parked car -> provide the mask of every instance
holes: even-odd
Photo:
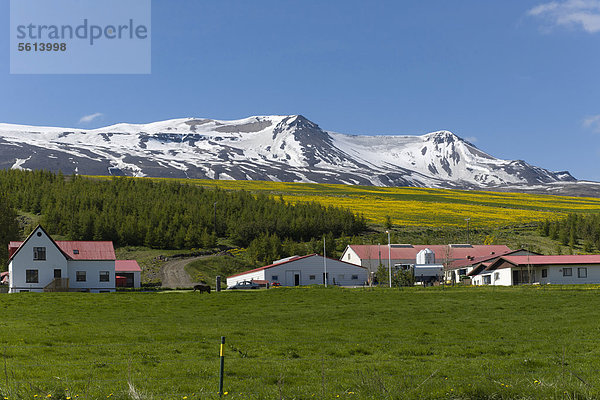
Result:
[[[279,287],[281,286],[280,282],[275,281],[270,283],[271,287]]]
[[[241,281],[243,282],[239,282],[234,285],[230,286],[227,288],[228,290],[241,289],[259,289],[260,285],[254,282],[250,281]]]

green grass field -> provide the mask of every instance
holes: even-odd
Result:
[[[1,395],[9,399],[58,398],[115,399],[195,399],[218,398],[219,336],[226,336],[225,398],[262,399],[348,398],[353,399],[582,399],[599,397],[598,363],[600,331],[597,322],[600,294],[598,287],[545,287],[483,288],[376,289],[302,288],[204,294],[186,292],[102,294],[21,294],[0,296],[3,372],[0,382]]]

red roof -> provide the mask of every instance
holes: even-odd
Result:
[[[115,269],[116,273],[125,272],[141,272],[141,269],[139,265],[136,260],[116,260],[115,263]]]
[[[478,264],[485,261],[495,260],[497,258],[503,256],[508,256],[508,255],[522,251],[525,249],[517,249],[519,250],[510,251],[493,255],[489,255],[480,257],[475,257],[471,259],[457,260],[452,263],[452,268],[461,268]],[[537,255],[539,253],[534,253]]]
[[[570,264],[600,264],[600,255],[538,255],[536,256],[504,256],[503,259],[516,266],[529,265],[547,265]]]
[[[316,256],[323,257],[318,254],[314,253],[313,254],[302,256],[294,256],[280,260],[279,260],[272,264],[235,274],[226,278],[232,278],[238,276],[244,275],[246,274],[263,270],[273,267],[283,265],[290,262],[295,261],[306,258]],[[337,259],[333,259],[329,257],[326,258],[332,260],[339,262],[345,263],[354,267],[364,268],[364,267],[357,265],[345,262]]]
[[[479,258],[494,257],[511,252],[511,249],[505,245],[403,245],[391,244],[391,256],[392,260],[415,260],[418,252],[427,248],[431,250],[435,253],[436,262],[443,262],[446,257],[452,260],[452,269],[458,261],[462,262],[462,260],[472,262],[474,258]],[[388,245],[348,245],[361,259],[379,259],[379,250],[381,250],[381,260],[388,260]],[[471,256],[473,259],[466,258]]]
[[[55,241],[60,250],[71,259],[76,260],[115,260],[116,258],[112,241]],[[9,254],[12,256],[24,242],[15,242],[13,241],[9,243]]]

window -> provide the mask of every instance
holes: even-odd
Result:
[[[500,275],[499,272],[495,272],[494,275],[494,279],[495,281],[500,279]]]
[[[358,280],[358,275],[352,275],[351,279],[354,280]]]
[[[33,250],[33,259],[36,260],[46,260],[46,248],[44,247],[34,247]]]
[[[60,279],[62,277],[62,273],[61,269],[54,269],[54,278],[56,279]]]
[[[109,271],[100,271],[99,276],[99,281],[102,282],[109,282],[110,278]]]
[[[85,282],[86,280],[86,271],[76,271],[76,281],[79,282]]]
[[[349,261],[351,258],[351,254],[349,253],[347,258],[348,258]]]
[[[542,278],[547,278],[548,274],[548,270],[546,269],[542,269]]]
[[[585,267],[582,267],[578,268],[578,278],[587,278],[587,268]]]
[[[458,270],[458,275],[461,276],[463,276],[467,274],[467,269],[465,268],[461,269]]]
[[[316,276],[314,275],[309,275],[309,280],[315,280],[316,278]]]
[[[491,284],[491,275],[486,275],[482,277],[483,283],[484,285],[488,285]]]
[[[79,254],[79,250],[78,249],[74,249],[73,252],[74,255],[78,255]]]
[[[572,276],[572,268],[563,268],[563,276]]]
[[[30,269],[26,270],[26,283],[38,283],[38,270],[36,269]]]

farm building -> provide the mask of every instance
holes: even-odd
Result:
[[[468,274],[475,269],[481,270],[483,265],[484,268],[489,265],[500,257],[502,256],[535,255],[540,255],[537,253],[522,249],[502,253],[473,258],[469,258],[462,260],[457,260],[451,263],[450,267],[445,270],[446,281],[457,283],[466,278],[469,278]]]
[[[133,260],[115,260],[115,277],[116,287],[140,288],[141,284],[141,269],[137,261]]]
[[[9,266],[8,270],[9,292],[77,291],[94,292],[110,292],[115,291],[116,283],[115,267],[116,259],[112,242],[100,241],[54,241],[41,226],[37,226],[24,242],[9,242]],[[128,262],[125,273],[134,273],[133,279],[134,283],[136,271],[128,271],[133,268]]]
[[[517,256],[503,256],[492,262],[482,264],[469,273],[474,285],[499,285],[503,286],[527,284],[600,284],[600,255],[556,255],[552,256],[538,255],[519,255]]]
[[[405,269],[409,266],[415,264],[417,255],[420,251],[427,249],[431,250],[434,255],[434,263],[443,264],[446,271],[454,271],[454,265],[461,261],[472,260],[476,258],[493,256],[510,252],[512,250],[504,245],[474,245],[466,244],[432,245],[391,244],[389,250],[387,244],[383,245],[348,245],[344,251],[340,259],[346,262],[364,267],[370,272],[377,272],[379,265],[388,266],[388,256],[391,252],[391,264],[396,270],[401,269]],[[456,274],[445,272],[446,278],[447,279]]]
[[[367,280],[367,272],[366,268],[334,259],[324,257],[317,254],[302,256],[295,256],[276,261],[272,264],[227,277],[227,285],[230,286],[242,281],[263,280],[269,281],[270,283],[277,282],[284,286],[293,286],[319,284],[323,284],[326,278],[328,284],[344,286],[352,286],[363,285]],[[324,269],[326,260],[327,277],[325,277]]]

